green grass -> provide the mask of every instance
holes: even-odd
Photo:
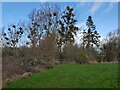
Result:
[[[54,66],[54,68],[40,73],[36,73],[29,77],[25,79],[14,81],[16,82],[11,83],[4,87],[9,88],[117,88],[118,82],[118,64],[83,64],[85,65],[77,64],[60,64],[62,65],[58,65]]]

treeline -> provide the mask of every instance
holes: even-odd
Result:
[[[105,42],[100,42],[100,36],[96,29],[96,27],[93,21],[91,16],[88,16],[88,18],[86,21],[86,25],[87,29],[82,30],[76,26],[77,21],[78,22],[75,11],[73,7],[67,6],[64,9],[59,7],[56,5],[50,5],[46,4],[37,9],[34,9],[29,15],[29,21],[27,21],[20,23],[16,24],[12,24],[6,28],[2,28],[2,41],[3,47],[2,45],[3,71],[3,79],[14,74],[18,73],[31,72],[39,71],[39,68],[46,67],[48,68],[55,64],[63,63],[65,62],[74,63],[78,63],[82,64],[87,63],[108,62],[118,61],[118,59],[120,56],[120,45],[119,43],[120,39],[119,30],[114,31],[109,33],[106,39],[102,40]],[[81,32],[82,36],[80,40],[81,44],[75,44],[75,35],[79,32]]]
[[[13,52],[16,52],[14,53],[12,53],[16,58],[26,56],[27,54],[31,56],[29,52],[31,51],[26,51],[24,55],[22,56],[23,53],[22,50],[24,47],[24,50],[30,50],[31,48],[32,52],[31,53],[37,50],[39,51],[40,54],[37,53],[39,57],[41,54],[40,52],[45,52],[48,54],[51,54],[51,56],[56,56],[55,53],[59,53],[59,54],[64,52],[68,53],[65,50],[69,48],[71,53],[73,52],[72,48],[76,49],[75,53],[83,51],[86,53],[89,52],[94,52],[98,54],[101,54],[105,59],[102,58],[102,61],[114,61],[119,55],[118,51],[119,53],[118,47],[119,49],[118,40],[119,34],[117,34],[117,31],[113,32],[114,33],[110,32],[108,37],[107,38],[104,43],[100,43],[100,36],[96,29],[96,26],[95,26],[91,16],[88,16],[88,18],[86,22],[86,25],[87,29],[82,30],[75,25],[77,23],[76,14],[73,7],[68,6],[64,9],[61,8],[56,5],[50,5],[46,4],[37,9],[34,9],[29,15],[29,21],[24,22],[17,24],[13,24],[6,29],[7,28],[3,28],[2,30],[2,34],[3,52],[3,57],[10,54],[5,51],[5,53],[4,54],[4,49],[12,49]],[[75,40],[74,38],[78,31],[80,31],[82,34],[82,38],[81,36],[80,42],[83,42],[79,45],[75,45]],[[81,57],[81,55],[77,54],[79,55],[75,55]],[[112,56],[112,53],[113,54],[115,55]],[[57,57],[58,59],[61,57]],[[108,57],[109,55],[110,54],[110,57]],[[49,55],[48,56],[45,57],[49,57]],[[20,51],[21,49],[21,53]]]

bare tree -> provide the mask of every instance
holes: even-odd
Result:
[[[45,5],[38,8],[39,9],[35,9],[29,14],[30,22],[32,23],[29,29],[30,30],[29,34],[30,33],[28,38],[30,38],[30,40],[36,44],[39,43],[39,48],[41,43],[41,41],[40,43],[42,37],[43,38],[45,36],[49,36],[50,34],[54,34],[55,37],[57,33],[58,23],[58,21],[60,10],[58,6],[57,5],[53,5],[45,4]],[[32,33],[34,32],[34,34],[30,34]]]
[[[116,31],[112,32],[109,33],[107,38],[105,39],[105,43],[103,45],[103,50],[102,48],[104,56],[104,61],[108,61],[108,62],[117,60],[117,58],[119,53],[119,49],[118,36],[116,32]]]
[[[78,27],[75,26],[75,23],[78,21],[75,19],[75,15],[73,11],[75,10],[71,7],[67,6],[65,10],[64,10],[60,20],[59,19],[60,28],[58,30],[59,34],[59,38],[57,44],[58,42],[58,46],[61,51],[61,49],[62,45],[66,45],[70,43],[73,43],[74,41],[74,35],[76,35],[77,30],[78,32]]]
[[[4,30],[3,34],[3,38],[6,42],[6,46],[10,47],[16,50],[16,55],[18,58],[17,47],[18,45],[16,44],[18,44],[21,37],[23,33],[24,33],[23,28],[18,25],[13,24],[12,26],[8,27],[8,29],[6,30]]]

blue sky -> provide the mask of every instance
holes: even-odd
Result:
[[[75,10],[77,11],[77,17],[79,21],[78,20],[77,26],[82,27],[80,26],[84,25],[89,15],[91,15],[93,18],[93,20],[96,26],[98,31],[102,37],[104,37],[106,36],[108,32],[112,31],[118,28],[118,3],[112,2],[80,2],[70,3],[66,2],[68,3],[63,2],[65,3],[56,2],[56,4],[62,7],[67,6],[65,5],[75,6]],[[33,9],[38,8],[43,4],[45,3],[43,2],[33,2],[35,3],[31,2],[3,2],[2,5],[2,26],[8,26],[8,25],[13,23],[17,23],[21,20],[28,20],[28,15]]]

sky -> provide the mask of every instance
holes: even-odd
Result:
[[[119,0],[16,0],[18,1],[14,0],[0,0],[3,2],[47,2],[45,1],[50,2],[69,2],[67,1],[72,2],[119,2]]]
[[[75,9],[78,21],[76,25],[79,27],[84,27],[86,22],[89,15],[91,15],[95,25],[96,25],[97,30],[100,34],[103,37],[101,38],[105,38],[107,34],[111,31],[116,30],[118,27],[118,3],[116,2],[68,2],[70,3],[66,2],[51,2],[51,4],[57,4],[59,6],[63,8],[64,7],[68,5],[71,6],[73,6]],[[38,8],[45,3],[43,2],[2,2],[2,27],[7,26],[13,23],[17,23],[22,20],[28,20],[28,15],[33,9]],[[79,38],[79,33],[78,36]]]

